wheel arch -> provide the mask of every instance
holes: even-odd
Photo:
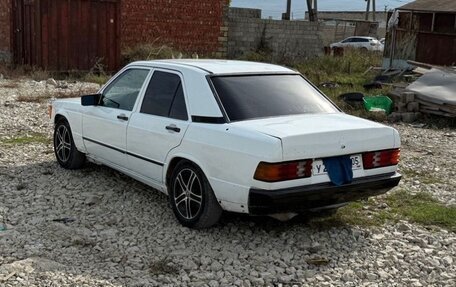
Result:
[[[59,113],[57,113],[54,118],[54,125],[58,123],[59,121],[63,119],[67,121],[68,123],[68,119],[63,114]]]
[[[78,150],[79,151],[83,153],[86,151],[85,146],[82,139],[82,117],[77,117],[77,114],[71,113],[63,109],[59,109],[61,110],[56,111],[53,121],[54,127],[56,126],[59,121],[64,120],[69,124],[72,137]]]
[[[172,157],[171,157],[168,163],[166,166],[164,174],[164,181],[166,189],[167,191],[169,184],[173,171],[180,161],[186,161],[195,166],[195,167],[200,169],[206,177],[207,178],[208,178],[208,174],[206,173],[205,169],[201,164],[201,163],[192,157],[191,156],[181,155],[176,155]]]

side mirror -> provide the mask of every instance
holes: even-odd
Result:
[[[100,100],[102,96],[101,94],[95,94],[91,95],[85,95],[81,97],[81,105],[84,106],[98,106],[100,102]]]

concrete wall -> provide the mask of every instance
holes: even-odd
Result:
[[[203,54],[214,54],[223,50],[223,43],[226,42],[227,30],[225,26],[225,14],[228,4],[228,0],[173,1],[167,0],[122,0],[122,6],[121,45],[123,48],[148,43],[167,44],[175,48],[191,52],[195,52]]]
[[[365,12],[361,11],[319,11],[318,14],[318,18],[321,19],[337,19],[358,20],[365,20]],[[386,13],[382,11],[378,11],[375,15],[376,15],[376,21],[379,22],[379,27],[382,28],[386,28],[387,18],[387,13]],[[368,20],[373,21],[372,14],[370,12]],[[306,11],[306,19],[308,19],[308,14]]]
[[[318,23],[312,23],[305,21],[291,21],[271,20],[261,19],[261,10],[254,9],[230,8],[228,19],[228,43],[227,45],[229,58],[237,58],[250,52],[266,51],[272,55],[273,61],[293,60],[301,58],[311,57],[322,54],[323,47],[319,32],[319,27]]]
[[[11,57],[11,4],[11,0],[1,0],[0,3],[0,62],[6,62],[10,61]]]

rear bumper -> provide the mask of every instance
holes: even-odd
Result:
[[[301,212],[317,208],[358,200],[385,193],[399,184],[402,176],[398,173],[389,174],[355,179],[352,183],[341,186],[336,186],[331,183],[318,184],[277,190],[266,190],[251,188],[249,194],[249,213],[253,215],[261,215],[288,212]]]

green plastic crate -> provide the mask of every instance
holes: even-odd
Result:
[[[385,96],[365,96],[363,100],[364,101],[364,105],[367,111],[381,111],[383,110],[386,114],[390,114],[392,111],[393,106],[393,102],[389,97]]]

